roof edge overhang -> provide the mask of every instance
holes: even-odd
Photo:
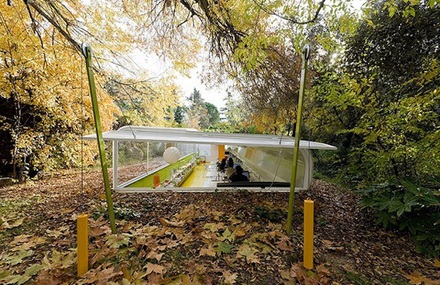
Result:
[[[117,130],[102,133],[104,141],[124,141],[147,142],[168,142],[192,144],[207,144],[224,145],[247,146],[261,147],[284,148],[293,148],[295,139],[293,137],[257,134],[247,134],[208,132],[199,131],[195,129],[177,128],[147,127],[137,126],[124,126]],[[304,140],[300,140],[300,148],[305,149],[336,150],[337,147],[323,143]],[[93,140],[97,138],[96,134],[83,136],[84,139]]]

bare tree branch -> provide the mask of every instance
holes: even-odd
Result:
[[[30,8],[27,4],[28,1],[26,0],[25,1],[27,11],[32,23],[31,25],[33,30],[35,34],[36,33],[39,39],[41,47],[44,49],[44,45],[42,37],[40,32],[38,28],[38,23],[33,16],[32,12],[31,12]],[[46,57],[44,54],[45,60],[44,60],[46,63]]]
[[[262,10],[266,13],[270,15],[273,15],[282,19],[290,22],[294,24],[300,24],[298,25],[308,24],[316,21],[322,8],[323,8],[325,1],[326,0],[322,0],[318,5],[318,7],[315,12],[314,17],[308,20],[302,21],[298,20],[294,18],[284,16],[277,13],[273,11],[271,11],[266,8],[260,3],[257,2],[257,0],[253,0],[254,3]]]
[[[44,18],[54,26],[61,34],[73,47],[75,49],[79,52],[81,52],[81,47],[79,43],[73,39],[73,38],[66,29],[64,29],[57,23],[55,19],[48,14],[41,6],[39,6],[37,2],[33,0],[25,0],[24,2],[27,7],[30,6],[35,10]]]

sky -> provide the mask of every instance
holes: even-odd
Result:
[[[185,97],[189,97],[189,96],[193,91],[195,87],[200,93],[205,102],[208,102],[216,106],[219,111],[225,106],[224,98],[226,98],[227,93],[226,86],[219,86],[212,89],[208,89],[200,79],[200,73],[202,69],[200,65],[199,67],[193,69],[190,74],[190,78],[182,76],[177,77],[176,83],[180,86]]]
[[[195,87],[199,92],[204,100],[216,106],[219,111],[225,106],[224,98],[226,98],[227,93],[226,86],[220,86],[210,89],[201,81],[201,75],[203,63],[202,61],[198,66],[189,71],[189,77],[181,75],[175,73],[176,78],[175,83],[181,88],[182,94],[182,103],[185,103],[185,98],[189,97]],[[135,64],[139,68],[147,70],[152,77],[160,77],[167,73],[171,72],[172,67],[154,55],[145,55],[145,53],[139,50],[135,50],[128,56]]]

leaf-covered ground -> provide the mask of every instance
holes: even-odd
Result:
[[[314,182],[311,191],[295,194],[294,234],[289,238],[284,231],[289,193],[249,193],[245,191],[234,193],[166,193],[126,194],[114,193],[113,197],[117,219],[118,234],[112,236],[107,218],[100,171],[81,172],[69,171],[46,177],[42,180],[0,188],[0,284],[7,284],[380,284],[440,284],[440,270],[433,261],[415,253],[411,239],[406,235],[386,231],[374,225],[372,218],[357,207],[358,198],[351,192],[319,180]],[[307,198],[315,200],[315,266],[313,270],[302,268],[302,203]],[[76,217],[83,213],[89,214],[89,271],[79,279],[76,275]]]

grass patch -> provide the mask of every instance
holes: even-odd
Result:
[[[364,279],[364,278],[361,274],[354,272],[350,271],[346,271],[344,274],[347,281],[349,281],[353,283],[353,284],[360,285],[368,285],[371,283]]]
[[[280,222],[287,217],[287,214],[283,211],[279,209],[275,209],[275,210],[262,206],[264,207],[257,206],[254,210],[254,214],[255,214],[261,218],[266,219],[267,219],[272,222],[276,222],[274,223]]]
[[[398,285],[406,285],[409,283],[405,280],[399,279],[394,279],[396,278],[386,276],[386,277],[383,278],[383,284]]]

